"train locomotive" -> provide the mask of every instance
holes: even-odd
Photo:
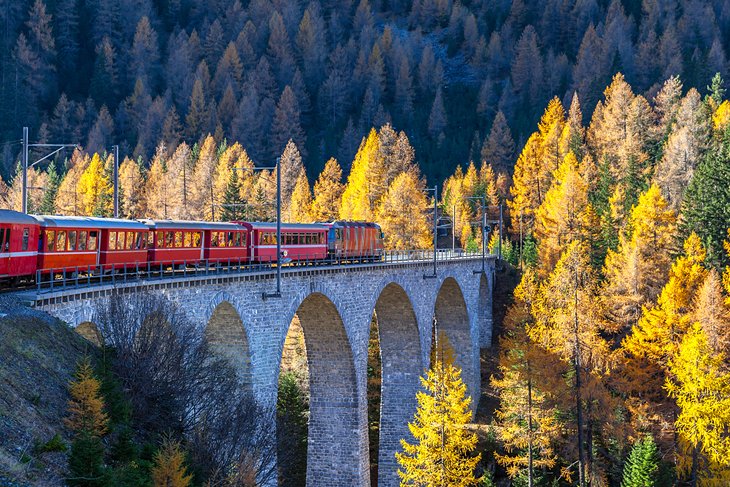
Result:
[[[98,273],[108,273],[126,267],[141,268],[198,267],[203,265],[250,264],[274,264],[277,260],[276,224],[268,222],[215,222],[160,220],[135,220],[73,216],[30,215],[10,210],[0,210],[0,280],[6,282],[33,281],[38,273],[47,274],[75,269]],[[308,263],[346,261],[359,262],[381,260],[383,255],[383,233],[376,223],[351,221],[335,221],[327,223],[281,223],[280,263],[292,265]]]

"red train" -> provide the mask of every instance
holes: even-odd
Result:
[[[28,215],[10,210],[0,210],[0,280],[34,279],[38,270],[44,274],[77,268],[81,271],[106,272],[128,266],[163,268],[217,264],[246,263],[255,264],[276,262],[276,224],[259,222],[207,222],[156,220],[132,220],[86,217]],[[383,253],[383,233],[377,224],[365,222],[336,221],[329,223],[305,224],[281,223],[281,240],[282,262],[297,264],[303,262],[335,260],[379,260]]]

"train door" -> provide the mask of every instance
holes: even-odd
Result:
[[[10,272],[9,265],[10,267],[10,228],[0,227],[0,275],[8,275]]]
[[[101,246],[99,237],[102,231],[96,230],[90,230],[89,233],[87,248],[90,251],[96,251],[95,260],[95,265],[98,267],[100,263],[100,256]]]

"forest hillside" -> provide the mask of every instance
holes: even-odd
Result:
[[[730,46],[730,5],[727,1],[669,0],[497,0],[327,0],[309,2],[284,0],[11,0],[0,5],[0,136],[3,178],[11,177],[19,152],[20,127],[30,126],[32,140],[81,144],[89,153],[102,152],[119,143],[123,157],[151,159],[160,140],[173,149],[183,140],[191,146],[210,133],[218,140],[240,141],[256,164],[271,164],[292,138],[302,155],[311,177],[320,172],[329,156],[349,167],[363,135],[388,122],[408,134],[426,176],[441,182],[458,163],[488,159],[496,170],[508,171],[547,102],[556,95],[567,107],[575,91],[590,111],[615,73],[621,71],[637,93],[653,98],[664,80],[674,75],[703,92],[714,73],[727,74],[727,51]]]

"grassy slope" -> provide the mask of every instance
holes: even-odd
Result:
[[[66,454],[57,452],[40,452],[37,446],[48,442],[56,433],[60,434],[65,443],[69,443],[68,433],[62,425],[68,397],[67,384],[74,371],[77,361],[86,353],[94,353],[91,345],[64,324],[43,314],[18,308],[0,320],[0,485],[62,485],[62,478],[66,463]]]

